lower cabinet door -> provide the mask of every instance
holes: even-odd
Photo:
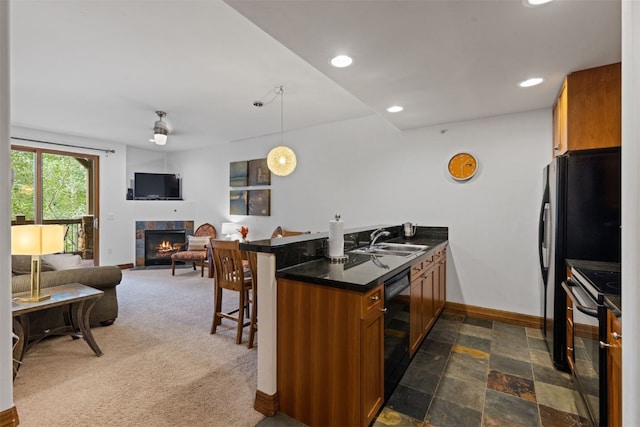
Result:
[[[382,311],[378,311],[377,313],[373,313],[369,316],[361,321],[361,393],[361,416],[362,426],[368,426],[373,420],[378,411],[382,407],[384,396],[384,316]]]
[[[607,318],[608,327],[607,336],[609,345],[607,353],[608,387],[608,426],[622,426],[622,367],[621,363],[622,359],[621,321],[611,311],[607,311]]]

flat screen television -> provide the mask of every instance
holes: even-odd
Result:
[[[177,174],[155,173],[148,173],[134,172],[134,194],[133,196],[135,200],[182,200],[180,179]]]

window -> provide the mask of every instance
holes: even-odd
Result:
[[[11,156],[11,165],[14,175],[14,181],[11,193],[11,215],[17,222],[59,224],[67,225],[67,235],[65,239],[65,252],[79,253],[85,258],[94,258],[94,247],[97,247],[97,230],[94,230],[94,218],[97,214],[97,174],[99,157],[85,154],[64,152],[12,145]]]

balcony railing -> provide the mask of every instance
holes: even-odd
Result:
[[[84,259],[93,259],[93,216],[88,215],[75,219],[67,219],[45,220],[42,221],[43,224],[57,224],[65,226],[64,249],[64,253],[79,254]],[[34,220],[27,220],[22,216],[16,216],[16,219],[11,221],[11,225],[17,225],[34,224]]]

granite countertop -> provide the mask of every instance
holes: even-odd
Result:
[[[406,269],[410,268],[413,262],[424,255],[438,250],[448,240],[441,238],[416,238],[406,241],[400,238],[395,238],[386,241],[397,243],[401,242],[429,246],[426,252],[421,252],[415,255],[406,256],[364,254],[347,252],[348,260],[345,264],[332,263],[326,259],[319,259],[282,269],[276,272],[276,277],[350,290],[365,292]]]

